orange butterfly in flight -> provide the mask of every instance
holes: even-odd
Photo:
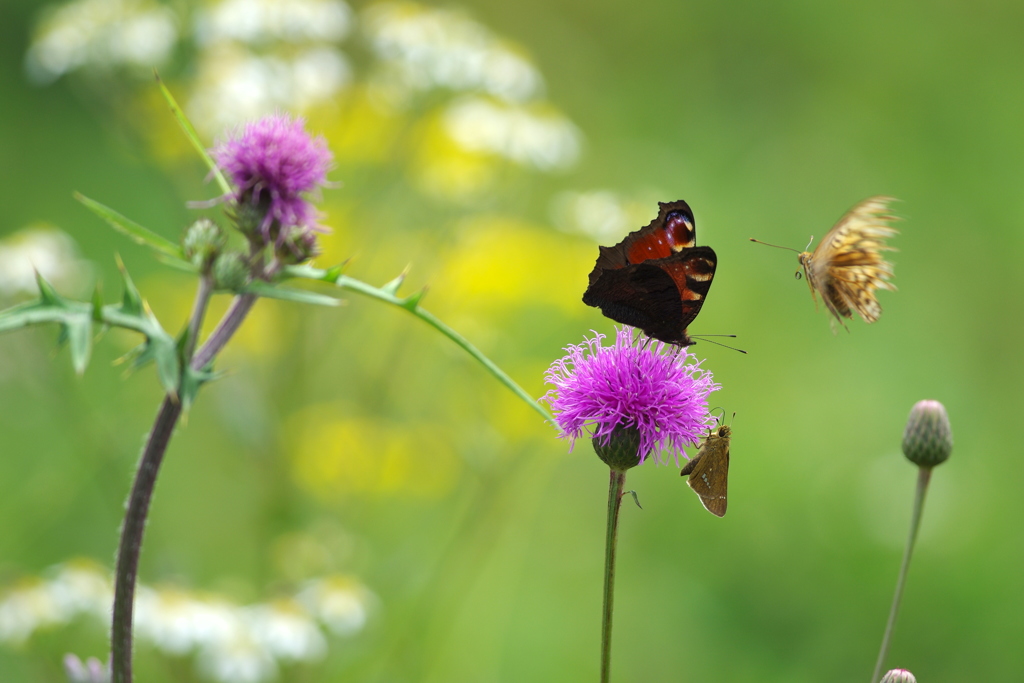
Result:
[[[897,230],[888,224],[899,219],[889,212],[889,203],[896,200],[890,197],[876,196],[862,201],[845,214],[825,236],[813,252],[800,252],[798,257],[813,297],[817,291],[836,321],[845,326],[843,318],[852,318],[852,311],[856,311],[867,323],[875,322],[881,314],[881,307],[875,295],[877,289],[897,290],[890,280],[893,276],[892,264],[886,261],[882,252],[896,250],[884,244],[886,238],[898,234]]]

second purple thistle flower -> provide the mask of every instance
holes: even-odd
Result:
[[[555,386],[545,396],[565,437],[572,442],[588,433],[598,445],[607,445],[613,439],[628,434],[629,442],[636,441],[638,463],[652,454],[659,463],[661,451],[668,451],[677,460],[685,445],[696,445],[715,421],[708,411],[707,396],[721,387],[713,381],[712,373],[701,368],[695,356],[677,347],[647,340],[628,327],[617,329],[614,345],[602,346],[604,335],[598,334],[566,349],[567,355],[552,364],[545,375],[546,382]]]

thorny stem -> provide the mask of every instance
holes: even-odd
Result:
[[[206,367],[223,348],[240,326],[257,300],[257,296],[252,294],[244,294],[236,297],[230,307],[202,347],[197,351],[190,364],[193,370],[200,370]]]
[[[213,291],[213,278],[205,273],[200,276],[197,292],[189,322],[186,343],[183,354],[184,359],[191,359],[195,349],[201,329],[202,323],[205,317],[209,301]]]
[[[142,454],[130,496],[121,535],[116,568],[111,641],[113,683],[130,683],[132,679],[131,664],[132,642],[132,623],[134,595],[142,538],[149,506],[157,474],[165,451],[182,408],[177,398],[169,394],[164,398]]]
[[[625,479],[625,470],[610,469],[610,477],[607,519],[606,546],[603,607],[602,621],[601,664],[601,683],[607,683],[610,679],[610,661],[614,581],[614,573],[618,520]]]
[[[921,467],[919,471],[916,491],[908,539],[899,573],[897,585],[880,650],[871,679],[871,683],[876,683],[879,679],[885,659],[887,655],[904,588],[910,562],[918,531],[922,514],[925,497],[932,470],[927,467]]]
[[[178,396],[168,394],[164,398],[144,448],[130,495],[120,539],[116,569],[111,641],[112,683],[132,683],[132,628],[134,597],[142,540],[151,499],[160,465],[176,424],[182,412],[182,407]],[[197,338],[212,290],[210,279],[204,276],[200,282],[189,324],[185,358],[193,370],[200,370],[207,366],[238,329],[257,299],[254,295],[241,295],[236,298],[220,323],[198,352],[189,359]]]

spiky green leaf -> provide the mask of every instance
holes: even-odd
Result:
[[[93,332],[91,314],[87,317],[83,316],[74,318],[66,323],[62,331],[66,331],[66,335],[74,369],[79,374],[84,373],[91,355],[92,341]]]
[[[424,288],[403,299],[401,305],[409,311],[415,311],[425,294],[428,288],[424,287]]]
[[[403,283],[407,275],[407,270],[402,271],[396,278],[380,287],[382,291],[393,296],[396,296],[398,290]]]
[[[195,370],[187,366],[183,373],[179,397],[182,404],[183,410],[187,413],[194,402],[200,388],[206,383],[218,379],[221,375],[212,371],[212,364],[201,370]]]
[[[261,297],[311,304],[329,306],[338,306],[343,302],[334,297],[309,291],[283,287],[260,280],[255,280],[248,283],[242,288],[240,292],[254,294]]]
[[[160,254],[177,259],[183,259],[183,254],[180,246],[137,223],[108,207],[75,191],[73,197],[119,232],[127,236],[135,242],[153,249]]]
[[[123,292],[121,310],[124,314],[140,317],[144,315],[146,308],[142,297],[129,274],[122,260],[117,255],[116,259],[120,276],[121,276]]]
[[[230,194],[232,189],[221,171],[212,158],[200,139],[195,129],[157,72],[154,72],[158,85],[176,120],[193,146],[212,173],[224,195]]]
[[[88,362],[91,351],[93,312],[93,304],[63,299],[47,281],[37,274],[37,280],[40,290],[40,299],[24,303],[0,312],[0,332],[17,329],[31,325],[46,323],[56,323],[61,327],[57,344],[69,343],[73,364],[77,372],[83,372]]]
[[[132,354],[132,369],[137,369],[152,361],[156,364],[160,382],[168,393],[176,393],[180,378],[180,365],[178,348],[175,339],[163,329],[134,284],[122,262],[118,258],[118,264],[124,290],[121,304],[104,306],[101,315],[105,323],[131,329],[144,335],[146,339]]]

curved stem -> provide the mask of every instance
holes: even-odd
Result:
[[[895,593],[879,653],[871,679],[871,683],[875,683],[879,680],[884,662],[887,655],[904,588],[909,566],[919,527],[926,493],[931,474],[931,468],[920,467],[919,472],[909,534],[899,574]]]
[[[236,297],[214,331],[192,359],[191,364],[192,369],[199,370],[205,368],[226,344],[238,329],[257,300],[257,296],[252,294],[244,294]]]
[[[601,683],[607,683],[610,679],[610,662],[615,564],[618,519],[625,478],[625,471],[610,468],[610,477],[607,519],[604,592],[602,619],[601,666]]]
[[[305,264],[297,266],[286,266],[280,270],[286,278],[295,277],[330,283],[340,288],[355,292],[402,308],[432,327],[457,345],[478,362],[500,382],[526,403],[546,421],[553,424],[554,420],[549,411],[521,387],[506,373],[463,336],[431,313],[418,305],[425,290],[404,298],[396,295],[397,286],[374,287],[357,279],[329,270],[322,270]]]
[[[132,619],[134,595],[141,545],[149,506],[158,471],[175,425],[181,413],[181,403],[170,395],[166,395],[160,407],[156,420],[148,438],[140,461],[130,496],[121,533],[115,577],[115,587],[112,626],[112,683],[130,683],[132,679],[131,663],[132,645]]]
[[[132,630],[134,599],[142,541],[150,503],[161,463],[176,424],[181,415],[182,406],[176,395],[167,394],[164,398],[142,453],[129,499],[120,538],[115,575],[115,588],[111,636],[112,683],[132,683]],[[188,328],[185,349],[187,362],[196,370],[203,369],[224,346],[241,324],[255,302],[256,296],[244,295],[237,297],[211,336],[193,357],[188,357],[195,345],[212,289],[209,279],[203,276],[200,282]]]
[[[208,274],[201,274],[197,292],[186,334],[186,341],[183,352],[183,359],[188,360],[192,358],[206,313],[210,298],[214,287],[212,277]]]

